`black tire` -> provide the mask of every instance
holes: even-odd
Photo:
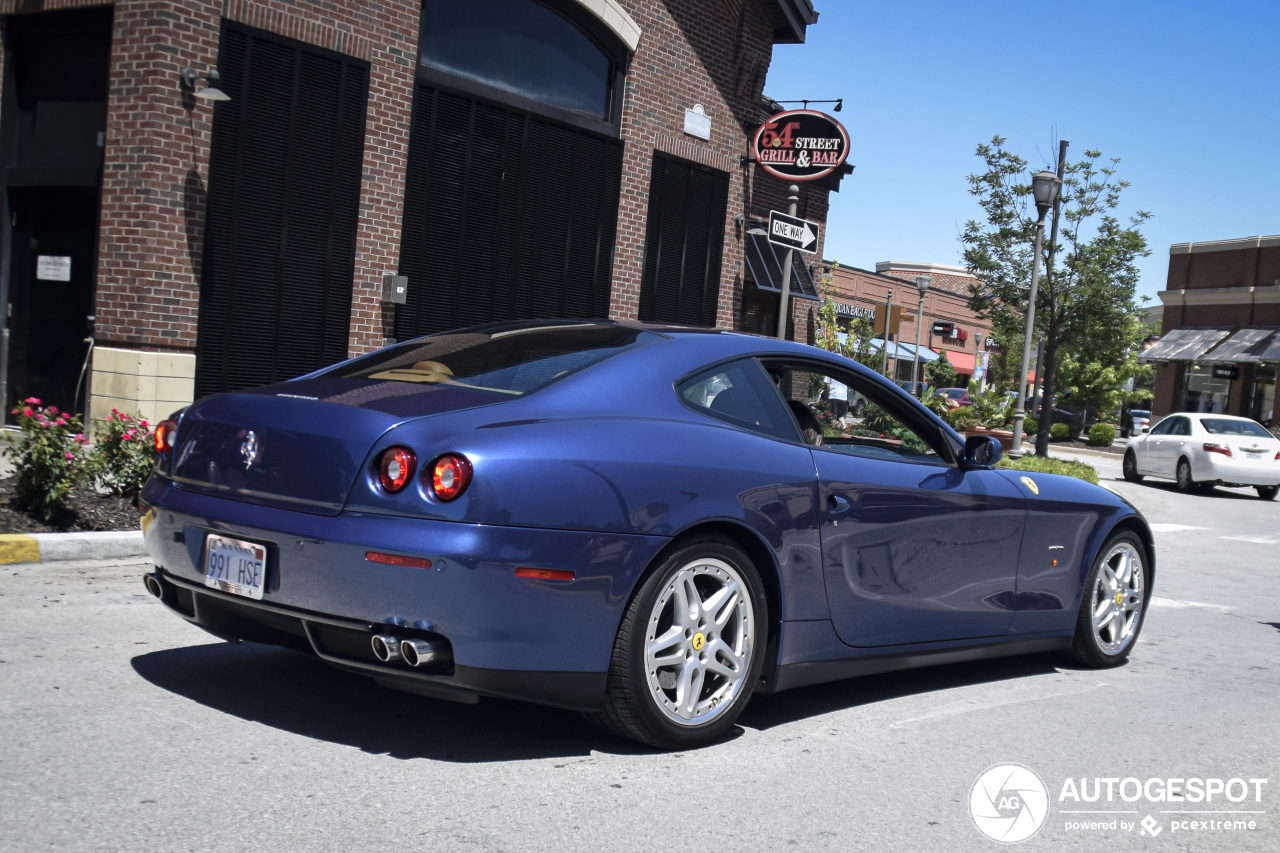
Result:
[[[1178,462],[1175,471],[1175,485],[1178,490],[1184,492],[1189,492],[1196,488],[1196,484],[1192,477],[1189,460],[1183,456]]]
[[[768,633],[769,615],[763,582],[751,560],[735,543],[720,537],[702,536],[674,544],[656,558],[654,567],[641,582],[624,615],[614,645],[606,686],[606,695],[600,710],[585,715],[590,722],[612,733],[660,749],[681,750],[709,745],[728,733],[748,703],[759,678]],[[678,575],[705,560],[715,560],[731,566],[747,588],[745,601],[752,609],[750,636],[747,643],[745,673],[724,706],[713,704],[706,723],[676,723],[661,706],[651,687],[645,659],[648,626],[657,624],[659,603],[665,592],[669,597]],[[715,676],[704,676],[699,689],[705,691],[715,686]],[[715,636],[708,632],[706,643]]]
[[[1123,459],[1123,475],[1125,480],[1130,482],[1139,483],[1143,481],[1144,476],[1138,473],[1136,465],[1136,456],[1133,450],[1127,450]]]
[[[1260,499],[1268,501],[1275,499],[1280,492],[1280,486],[1258,486],[1256,490]]]
[[[1151,591],[1148,554],[1143,543],[1134,533],[1125,531],[1109,537],[1097,554],[1083,590],[1082,599],[1069,655],[1076,664],[1091,668],[1107,668],[1119,665],[1125,661],[1137,642],[1150,598]],[[1108,649],[1094,630],[1093,621],[1094,611],[1107,599],[1098,597],[1104,590],[1099,588],[1098,580],[1109,555],[1122,546],[1128,546],[1139,559],[1137,570],[1141,572],[1140,585],[1140,597],[1131,629],[1121,647]],[[1126,594],[1126,604],[1130,600]]]

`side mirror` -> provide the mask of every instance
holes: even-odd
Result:
[[[1003,449],[998,439],[990,436],[971,436],[965,441],[964,460],[970,467],[991,468],[1003,457]]]

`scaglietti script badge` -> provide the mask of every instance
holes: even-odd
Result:
[[[246,470],[253,465],[257,459],[259,451],[259,445],[257,436],[253,430],[249,430],[245,439],[241,447],[241,456],[245,464]]]
[[[785,180],[796,181],[816,180],[830,173],[844,163],[849,153],[849,140],[847,132],[840,123],[830,116],[814,110],[793,110],[777,114],[761,125],[756,134],[753,145],[756,160],[767,172]]]

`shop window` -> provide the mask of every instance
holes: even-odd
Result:
[[[1189,363],[1185,366],[1181,387],[1179,411],[1221,414],[1227,411],[1230,383],[1230,379],[1213,377],[1213,365]]]
[[[420,60],[423,65],[555,107],[603,118],[610,114],[616,64],[611,56],[572,22],[536,0],[424,0],[421,16]]]
[[[607,316],[621,179],[622,142],[503,105],[420,84],[416,92],[407,171],[400,271],[409,278],[407,304],[396,307],[395,334],[400,339],[492,321]]]
[[[218,53],[222,87],[232,99],[218,104],[214,115],[198,328],[196,396],[250,387],[294,377],[347,358],[369,66],[358,60],[262,32],[227,24]]]
[[[1268,426],[1275,426],[1275,415],[1274,410],[1277,379],[1277,366],[1273,364],[1259,364],[1254,370],[1252,389],[1250,396],[1250,417]]]
[[[638,319],[647,322],[664,322],[684,325],[713,326],[716,321],[729,182],[728,174],[655,152],[650,185],[645,246],[645,260]]]

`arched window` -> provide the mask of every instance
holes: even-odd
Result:
[[[607,120],[611,114],[616,65],[614,57],[572,21],[537,0],[423,0],[420,57],[422,66],[454,75],[559,109]]]

